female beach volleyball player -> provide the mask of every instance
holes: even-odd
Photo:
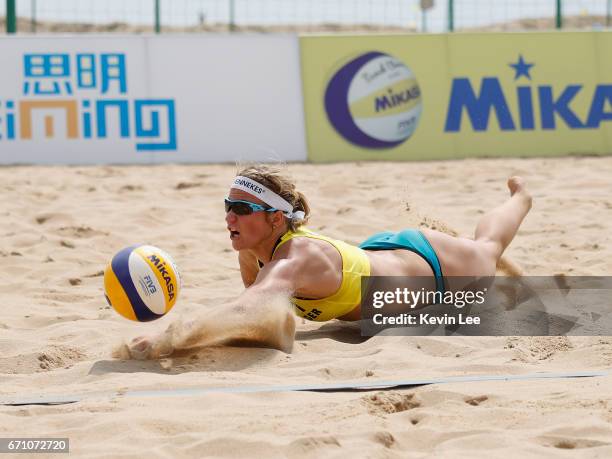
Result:
[[[289,352],[292,347],[295,328],[293,314],[288,307],[277,306],[292,303],[295,314],[310,320],[323,321],[335,319],[354,321],[360,319],[361,276],[429,276],[432,290],[442,291],[453,288],[446,279],[455,276],[493,276],[503,252],[510,243],[531,206],[531,198],[521,177],[512,177],[507,181],[511,196],[505,202],[484,215],[476,226],[474,239],[460,238],[429,229],[379,233],[370,237],[358,247],[314,233],[305,228],[310,212],[307,200],[279,170],[261,165],[244,168],[234,180],[225,201],[226,223],[233,249],[237,251],[242,279],[246,288],[234,302],[207,311],[206,316],[193,321],[186,327],[174,323],[160,336],[135,338],[127,347],[133,358],[155,358],[170,354],[175,350],[234,340],[246,340]]]

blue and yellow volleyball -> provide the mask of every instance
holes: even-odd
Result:
[[[114,256],[104,271],[104,286],[106,301],[122,316],[133,321],[146,322],[160,318],[170,311],[176,303],[181,287],[180,272],[170,255],[158,248],[150,245],[134,245],[123,249]]]

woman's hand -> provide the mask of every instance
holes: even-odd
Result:
[[[133,339],[127,346],[127,348],[130,358],[137,360],[144,360],[148,359],[152,349],[152,345],[155,338],[151,336],[140,336]]]
[[[130,358],[137,360],[158,359],[166,357],[172,354],[174,350],[173,341],[174,331],[176,327],[176,324],[171,324],[165,331],[157,335],[149,336],[140,336],[133,339],[127,346],[127,350],[129,354]]]

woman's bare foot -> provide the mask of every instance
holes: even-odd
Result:
[[[531,194],[527,191],[526,183],[522,177],[517,176],[513,176],[508,179],[507,184],[510,191],[511,197],[516,195],[524,198],[530,209],[532,202],[532,198]]]

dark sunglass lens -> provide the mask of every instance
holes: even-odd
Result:
[[[249,215],[253,213],[252,208],[248,204],[239,202],[226,202],[225,206],[226,212],[233,211],[237,215]]]
[[[238,215],[249,215],[253,213],[253,210],[248,204],[244,203],[237,203],[233,205],[233,211]]]

